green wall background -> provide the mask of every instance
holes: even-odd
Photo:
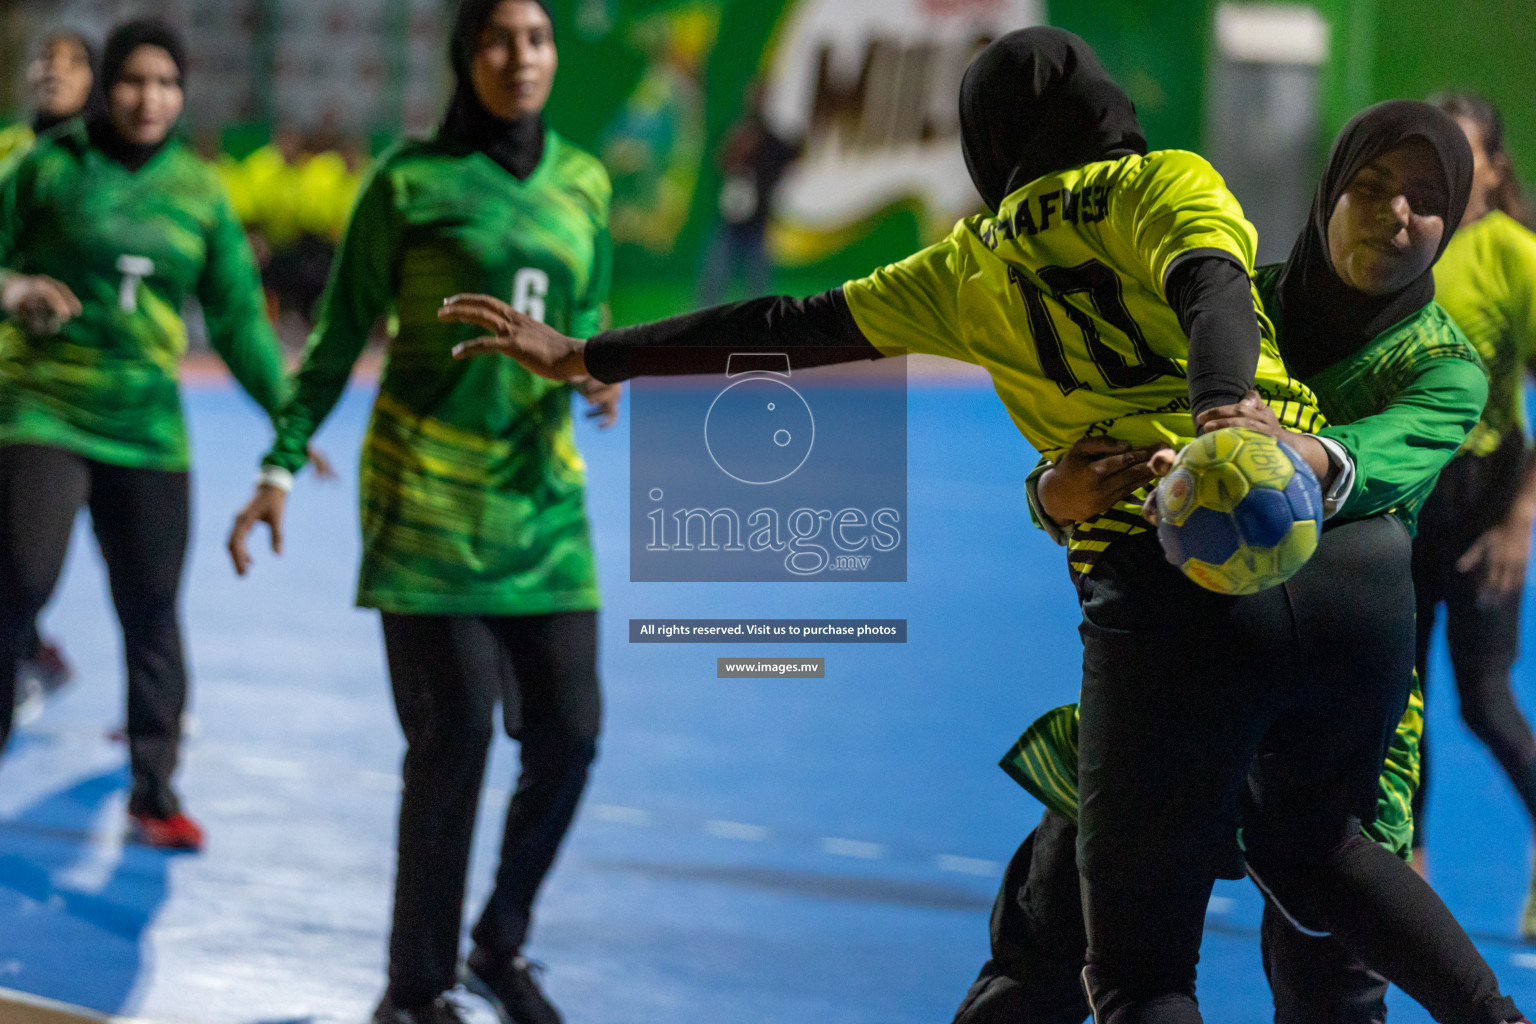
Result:
[[[550,122],[580,144],[595,149],[645,70],[645,58],[629,37],[632,25],[658,13],[689,6],[714,6],[720,10],[720,32],[702,72],[706,127],[705,154],[685,226],[672,253],[663,257],[630,245],[618,254],[614,314],[619,323],[669,314],[689,307],[702,253],[714,226],[719,177],[712,157],[719,140],[737,113],[743,89],[756,72],[783,13],[797,0],[553,0],[559,31],[562,67],[548,112]],[[1379,99],[1425,96],[1443,88],[1471,88],[1490,96],[1505,112],[1510,152],[1528,181],[1536,180],[1536,60],[1536,0],[1310,0],[1330,25],[1331,56],[1322,71],[1321,154],[1337,129],[1360,108]],[[1084,36],[1136,102],[1152,146],[1203,149],[1204,113],[1216,0],[1044,0],[1047,20]],[[816,265],[777,272],[774,289],[800,294],[826,288],[911,252],[925,242],[921,218],[911,203],[896,203],[874,220],[867,236]],[[20,12],[22,5],[0,14],[0,54],[16,55],[30,23]],[[606,8],[616,24],[601,37],[584,34],[580,14]],[[256,124],[244,134],[265,137],[265,127]]]
[[[1536,4],[1529,0],[1421,0],[1413,3],[1354,0],[1359,6],[1373,8],[1375,55],[1370,93],[1376,100],[1399,97],[1421,98],[1444,88],[1470,88],[1482,93],[1500,107],[1506,123],[1507,147],[1525,183],[1536,181],[1536,61]]]

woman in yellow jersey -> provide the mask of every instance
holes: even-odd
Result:
[[[1488,101],[1468,94],[1448,94],[1433,101],[1459,122],[1473,149],[1475,170],[1468,212],[1435,270],[1436,296],[1480,352],[1489,370],[1491,400],[1459,457],[1448,466],[1426,507],[1414,550],[1414,577],[1418,601],[1418,672],[1427,680],[1427,653],[1439,603],[1445,603],[1447,640],[1464,721],[1494,754],[1532,818],[1536,820],[1536,741],[1511,691],[1510,671],[1517,653],[1521,599],[1536,513],[1536,469],[1526,437],[1522,380],[1536,351],[1536,236],[1525,225],[1529,213],[1504,144],[1502,118]],[[1415,862],[1422,865],[1428,761],[1415,804]],[[1521,918],[1524,937],[1536,939],[1536,883]]]
[[[1424,105],[1389,103],[1367,109],[1349,123],[1334,144],[1319,184],[1309,224],[1286,263],[1258,268],[1255,279],[1287,365],[1313,389],[1331,422],[1326,436],[1345,444],[1356,472],[1328,530],[1347,520],[1389,514],[1411,525],[1439,475],[1476,423],[1488,392],[1475,351],[1417,277],[1403,289],[1383,291],[1349,270],[1352,252],[1395,239],[1414,200],[1390,187],[1378,159],[1418,136],[1414,113],[1445,122]],[[1089,1011],[1079,981],[1086,945],[1076,864],[1077,771],[1075,706],[1051,710],[1026,732],[1003,766],[1049,809],[1011,861],[992,916],[990,958],[956,1014],[955,1024],[989,1024],[1025,1020],[1035,1024],[1079,1024]],[[1332,938],[1306,935],[1267,903],[1262,928],[1263,962],[1273,990],[1276,1024],[1373,1024],[1385,1018],[1387,984]],[[1101,437],[1081,442],[1055,465],[1043,464],[1030,477],[1029,502],[1033,516],[1060,541],[1059,529],[1097,516],[1154,476],[1149,453]],[[1417,782],[1422,700],[1411,702],[1386,757],[1375,818],[1363,824],[1366,835],[1405,856],[1413,833],[1409,804]],[[1444,1006],[1477,1006],[1497,982],[1469,944],[1424,961],[1419,984],[1440,990]]]
[[[1312,564],[1283,587],[1236,599],[1201,590],[1168,565],[1132,502],[1076,529],[1070,558],[1083,606],[1084,670],[1079,753],[1081,803],[1079,856],[1089,948],[1084,980],[1099,1024],[1199,1022],[1193,983],[1205,909],[1254,755],[1261,754],[1264,802],[1245,811],[1246,854],[1297,914],[1348,939],[1375,968],[1422,1000],[1414,969],[1444,941],[1471,945],[1436,897],[1399,859],[1359,836],[1358,817],[1371,813],[1386,742],[1405,707],[1411,670],[1412,605],[1408,536],[1399,523],[1378,517],[1326,532]],[[485,295],[450,298],[440,316],[484,327],[496,336],[459,346],[462,353],[505,352],[544,377],[616,380],[632,375],[631,352],[654,345],[696,350],[671,372],[717,372],[743,347],[808,346],[798,365],[817,365],[816,347],[863,346],[869,358],[918,350],[984,365],[1019,430],[1043,455],[1057,456],[1086,434],[1111,434],[1136,444],[1183,444],[1196,435],[1195,415],[1237,405],[1253,387],[1271,407],[1286,438],[1330,488],[1348,473],[1347,457],[1310,433],[1323,425],[1314,395],[1288,374],[1250,292],[1255,233],[1217,173],[1194,153],[1148,152],[1131,105],[1081,39],[1055,28],[1008,33],[981,53],[965,74],[960,109],[967,164],[994,215],[963,220],[946,240],[860,280],[807,300],[760,299],[597,335],[587,344],[563,337]],[[1419,281],[1465,204],[1472,158],[1454,122],[1438,117],[1387,169],[1414,199],[1411,261],[1380,248],[1355,254],[1395,291]],[[1502,1022],[1491,1005],[1460,1019]]]

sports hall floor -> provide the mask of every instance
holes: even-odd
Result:
[[[1001,867],[1040,810],[994,763],[1035,714],[1074,697],[1078,655],[1073,599],[1059,549],[1027,526],[1021,484],[1032,457],[985,384],[914,381],[910,393],[910,576],[907,584],[667,585],[626,582],[626,433],[581,426],[604,589],[605,740],[588,797],[540,906],[530,954],[551,964],[546,984],[573,1024],[936,1024],[947,1021],[985,955],[987,917]],[[183,606],[194,678],[193,730],[180,779],[188,806],[210,833],[203,856],[171,856],[122,844],[126,751],[107,737],[123,716],[119,646],[93,541],[81,528],[46,626],[65,640],[78,672],[72,687],[18,733],[0,769],[0,986],[170,1024],[325,1024],[364,1021],[382,986],[400,738],[388,695],[376,615],[351,607],[358,544],[354,464],[370,392],[354,387],[319,439],[346,474],[331,487],[303,478],[291,504],[286,556],[261,552],[253,578],[236,580],[222,549],[227,524],[247,494],[268,430],[253,406],[222,382],[200,382],[186,393],[196,450],[196,535]],[[1520,946],[1513,931],[1527,876],[1529,839],[1511,791],[1459,723],[1442,656],[1430,696],[1438,777],[1431,804],[1433,879],[1516,998],[1536,1011],[1536,950]],[[627,618],[664,617],[906,617],[910,636],[904,646],[627,645]],[[1255,1024],[1270,1018],[1258,954],[1259,899],[1247,884],[1223,883],[1211,905],[1200,983],[1209,1020]],[[471,909],[485,894],[516,755],[504,737],[494,751],[471,885]],[[714,658],[728,654],[826,656],[826,680],[716,680]],[[1536,658],[1518,670],[1527,708],[1536,703]],[[1428,1022],[1426,1014],[1395,995],[1393,1021]]]

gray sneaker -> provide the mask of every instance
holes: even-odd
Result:
[[[371,1017],[371,1024],[466,1024],[457,1006],[447,999],[441,996],[422,1007],[404,1008],[396,1005],[387,991]]]
[[[459,967],[459,978],[469,991],[487,1001],[496,1012],[501,1024],[562,1024],[563,1018],[542,991],[534,976],[534,970],[543,971],[543,965],[519,956],[499,958],[477,947]]]

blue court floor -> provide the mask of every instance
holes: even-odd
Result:
[[[1001,867],[1040,811],[994,764],[1034,715],[1074,697],[1079,659],[1074,602],[1059,549],[1027,526],[1021,483],[1034,458],[985,386],[915,383],[910,394],[910,574],[907,584],[660,585],[627,583],[626,432],[578,428],[591,468],[591,507],[606,594],[602,658],[607,704],[602,754],[580,817],[542,899],[529,953],[550,964],[546,984],[573,1024],[938,1024],[948,1021],[985,955],[987,919]],[[354,464],[370,392],[354,388],[320,438],[346,476],[330,487],[303,477],[291,501],[286,555],[259,551],[253,578],[236,579],[221,548],[230,519],[247,494],[269,430],[252,405],[229,388],[208,383],[186,392],[196,451],[196,538],[182,606],[195,684],[181,788],[211,837],[203,856],[175,856],[122,845],[126,751],[108,736],[123,717],[119,643],[98,558],[84,520],[45,626],[65,641],[78,678],[38,719],[20,728],[0,769],[0,985],[105,1010],[188,1024],[325,1024],[363,1021],[382,988],[401,739],[389,698],[376,615],[351,607],[358,546]],[[1429,694],[1438,773],[1431,805],[1432,877],[1518,1001],[1536,1010],[1536,955],[1514,939],[1530,858],[1528,831],[1506,782],[1460,724],[1442,659]],[[670,617],[907,618],[910,642],[899,646],[627,645],[627,619]],[[1253,1024],[1270,1018],[1258,954],[1259,899],[1246,884],[1223,883],[1212,903],[1200,977],[1208,1019]],[[497,740],[469,894],[471,912],[487,892],[503,807],[516,770],[515,747]],[[825,680],[716,680],[715,657],[738,654],[825,656]],[[1427,1022],[1427,1015],[1398,997],[1393,1021]],[[1518,672],[1528,708],[1536,685],[1529,660]]]

